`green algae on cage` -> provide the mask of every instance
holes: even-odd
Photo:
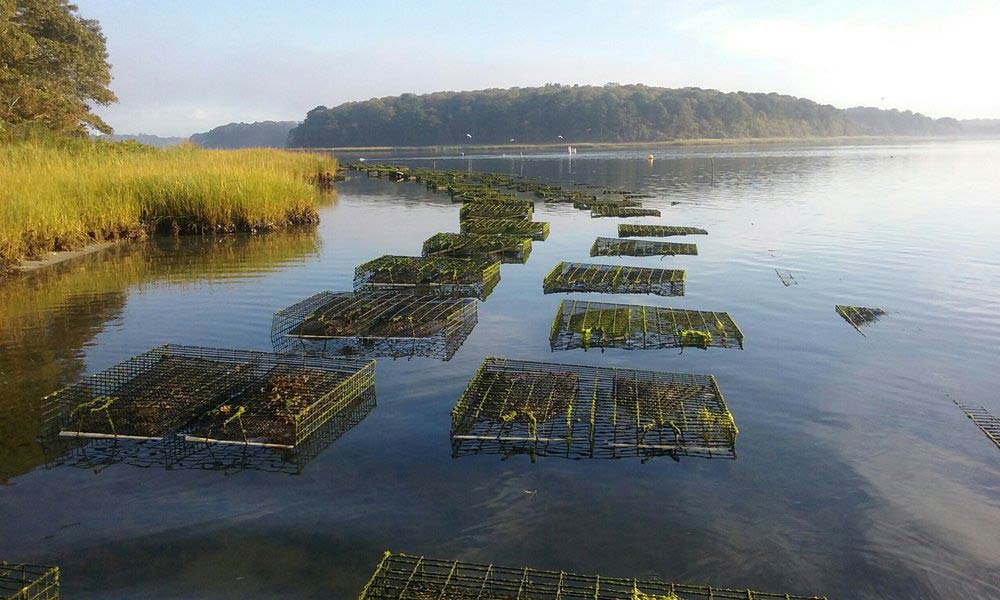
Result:
[[[956,400],[952,400],[980,430],[1000,449],[1000,419],[993,415],[983,406],[977,407],[966,405],[961,403]]]
[[[167,345],[150,350],[46,397],[47,411],[58,437],[81,439],[158,440],[170,436],[182,436],[186,441],[215,442],[294,448],[336,414],[338,410],[374,385],[374,361],[325,358],[301,355]]]
[[[792,274],[791,272],[782,272],[775,268],[775,270],[779,278],[785,287],[798,284],[798,282]]]
[[[324,291],[276,313],[272,319],[271,340],[275,352],[296,351],[331,355],[385,356],[394,358],[418,356],[450,360],[478,322],[476,299],[439,296],[424,296],[391,292],[364,293]]]
[[[591,207],[591,217],[615,217],[624,218],[653,216],[657,217],[661,216],[661,212],[657,209],[635,207],[621,206],[614,204],[599,204]]]
[[[498,259],[503,263],[525,263],[532,249],[532,241],[530,237],[511,235],[470,234],[454,233],[438,233],[424,242],[422,252],[423,256],[445,255],[455,257],[486,256],[492,256]]]
[[[665,237],[691,235],[707,235],[707,231],[701,228],[682,226],[650,225],[640,224],[618,224],[618,234],[620,238],[631,237]]]
[[[481,366],[452,410],[451,436],[454,456],[485,453],[506,455],[557,456],[568,458],[651,458],[655,456],[721,458],[735,458],[735,442],[738,430],[713,376],[525,361],[488,357]]]
[[[666,296],[684,296],[685,286],[685,271],[653,268],[570,262],[563,261],[557,264],[543,280],[543,293],[570,292],[635,293],[649,293]]]
[[[525,205],[506,202],[493,202],[483,201],[466,203],[462,205],[459,215],[461,221],[477,219],[512,219],[530,221],[533,213],[533,205],[529,204]]]
[[[461,233],[466,234],[501,235],[521,235],[529,237],[535,241],[544,241],[548,236],[550,231],[549,222],[541,222],[507,219],[477,219],[460,223]]]
[[[595,207],[600,206],[633,207],[641,207],[642,203],[636,200],[622,199],[611,199],[603,198],[589,197],[575,200],[573,204],[575,208],[583,210],[591,210]]]
[[[597,237],[590,251],[590,256],[661,256],[684,255],[698,255],[696,244],[640,240],[632,240],[615,238]]]
[[[60,596],[60,569],[55,566],[46,566],[27,563],[15,563],[0,561],[0,600],[58,600]]]
[[[658,578],[622,578],[555,571],[448,560],[396,553],[386,551],[372,576],[361,591],[359,600],[827,600],[820,596],[805,596],[669,582]]]
[[[564,300],[559,305],[550,330],[550,346],[553,351],[562,350],[599,348],[648,349],[683,348],[692,347],[705,349],[712,347],[743,349],[744,334],[728,313],[667,308],[641,305]]]
[[[884,309],[844,305],[835,305],[836,312],[855,329],[859,333],[864,336],[867,335],[862,331],[861,327],[870,325],[876,322],[883,316],[887,314]]]
[[[385,255],[355,267],[354,291],[409,291],[420,294],[436,294],[485,299],[500,280],[500,262],[492,257],[474,257],[460,258],[440,256],[422,257]]]

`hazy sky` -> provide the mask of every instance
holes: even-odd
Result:
[[[292,0],[76,0],[83,16],[100,20],[108,41],[119,104],[99,111],[118,132],[186,135],[232,121],[301,120],[309,108],[402,93],[540,85],[548,82],[600,84],[612,81],[672,87],[695,86],[731,91],[777,91],[843,107],[862,105],[915,110],[936,117],[1000,117],[1000,82],[995,61],[1000,54],[1000,1],[769,2],[725,1],[517,1],[311,2]]]

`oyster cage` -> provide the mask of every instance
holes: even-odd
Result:
[[[301,351],[329,355],[347,355],[401,357],[419,356],[450,360],[478,323],[476,299],[433,296],[422,296],[392,292],[361,293],[324,291],[274,314],[270,341],[275,352]]]
[[[452,411],[451,437],[454,457],[483,453],[507,455],[556,456],[575,459],[671,456],[674,460],[682,456],[734,459],[737,428],[713,376],[523,361],[491,357],[485,359]]]
[[[422,251],[423,256],[444,255],[454,257],[470,257],[487,255],[499,259],[501,263],[525,263],[532,249],[532,241],[530,237],[511,235],[438,233],[424,242]]]
[[[57,600],[60,596],[60,572],[58,567],[0,561],[0,600]]]
[[[299,446],[335,414],[374,385],[374,360],[336,359],[299,355],[167,345],[155,348],[47,396],[47,433],[75,439],[161,440],[168,435],[182,435],[186,442],[227,443],[290,449]]]
[[[632,240],[602,237],[597,237],[590,251],[590,256],[646,256],[669,255],[698,255],[696,244],[637,240]]]
[[[604,217],[616,217],[625,218],[636,217],[653,216],[657,217],[661,216],[661,212],[657,209],[623,206],[616,204],[599,204],[591,207],[591,218]]]
[[[743,348],[744,335],[728,313],[667,308],[639,305],[563,300],[558,308],[550,330],[550,344],[553,351],[561,350],[598,348],[655,349],[695,347],[705,349],[709,347]]]
[[[507,235],[522,235],[530,238],[535,241],[544,241],[550,233],[549,223],[509,219],[476,219],[460,222],[460,229],[462,234]]]
[[[1000,419],[993,415],[984,407],[976,407],[963,404],[953,400],[955,403],[978,428],[1000,449]]]
[[[887,314],[883,309],[877,308],[862,307],[843,305],[835,305],[836,312],[856,330],[864,336],[866,334],[862,331],[861,327],[875,323],[883,316]]]
[[[685,286],[685,271],[640,267],[568,262],[563,261],[557,264],[543,280],[543,293],[570,292],[640,293],[649,293],[666,296],[684,296]]]
[[[359,600],[420,600],[431,599],[464,600],[743,600],[826,600],[818,596],[803,596],[667,582],[657,579],[618,578],[595,575],[582,575],[558,571],[508,567],[438,559],[386,552],[371,578],[361,592]]]
[[[525,204],[506,202],[475,201],[463,204],[460,210],[460,221],[479,219],[510,219],[530,221],[533,213],[533,204],[529,203]]]
[[[418,257],[386,255],[356,266],[354,284],[355,291],[406,290],[421,294],[436,294],[485,299],[500,280],[500,262],[493,258],[483,257],[458,258],[441,256]]]
[[[623,238],[628,237],[665,237],[691,235],[707,235],[707,231],[700,228],[681,226],[649,225],[634,224],[618,224],[618,235]]]

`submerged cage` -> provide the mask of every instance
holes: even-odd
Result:
[[[275,352],[299,351],[332,355],[384,356],[395,357],[420,356],[450,360],[478,322],[476,299],[402,294],[394,292],[361,293],[324,291],[274,314],[270,338]]]
[[[341,409],[374,385],[374,360],[336,359],[290,354],[285,355],[248,351],[165,345],[151,350],[48,396],[49,428],[60,437],[80,440],[99,439],[158,441],[171,436],[182,436],[185,441],[230,443],[287,448],[297,447]]]
[[[649,225],[636,224],[618,224],[618,235],[623,238],[628,237],[665,237],[691,235],[707,235],[707,231],[700,228],[681,226]]]
[[[1000,449],[1000,419],[993,415],[983,406],[977,407],[966,405],[961,403],[953,399],[955,403],[978,428]]]
[[[637,457],[647,459],[657,456],[721,458],[734,458],[737,428],[713,376],[523,361],[492,357],[486,358],[452,411],[451,436],[454,456],[485,453],[506,455],[557,456],[576,459]]]
[[[378,291],[382,290],[411,291],[415,293],[486,298],[500,280],[500,262],[491,257],[477,257],[459,258],[439,256],[419,257],[386,255],[356,266],[354,284],[355,291]]]
[[[698,255],[696,244],[638,240],[633,240],[602,237],[597,237],[590,251],[590,256],[646,256],[669,255]]]
[[[38,565],[26,563],[11,563],[4,561],[0,561],[0,600],[57,600],[60,596],[60,572],[58,567]]]
[[[591,207],[591,217],[595,218],[600,217],[619,217],[623,218],[652,216],[659,217],[662,213],[657,209],[623,206],[616,204],[599,204]]]
[[[559,262],[543,280],[543,293],[568,292],[639,293],[649,293],[666,296],[684,296],[685,286],[685,271],[653,268],[570,262]]]
[[[836,312],[856,330],[863,335],[865,334],[860,327],[871,325],[887,314],[884,309],[843,305],[835,305]]]
[[[499,259],[501,263],[525,263],[532,249],[532,241],[530,237],[514,235],[500,235],[461,233],[438,233],[424,242],[422,252],[424,256],[443,255],[455,257],[490,256]]]
[[[667,582],[659,579],[618,578],[595,575],[582,575],[559,571],[550,571],[528,568],[517,568],[438,559],[387,552],[360,594],[359,600],[415,600],[436,599],[459,600],[737,600],[825,600],[825,597],[813,597]]]
[[[479,219],[510,219],[530,221],[533,213],[533,205],[529,202],[525,204],[506,202],[477,201],[463,204],[460,210],[460,221]]]
[[[550,229],[548,222],[539,222],[511,219],[476,219],[461,222],[461,233],[466,234],[505,235],[521,235],[529,237],[536,241],[543,241],[548,237]]]
[[[680,348],[692,347],[706,349],[710,347],[743,348],[743,334],[728,313],[667,308],[639,305],[563,300],[557,310],[550,332],[550,344],[553,351],[560,350],[600,348],[649,349]]]

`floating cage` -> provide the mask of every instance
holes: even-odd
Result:
[[[166,345],[149,351],[47,396],[48,431],[69,439],[161,440],[170,435],[184,435],[185,441],[232,443],[291,449],[299,445],[341,409],[374,385],[374,360],[334,359],[311,356]]]
[[[591,210],[595,207],[604,206],[631,207],[641,207],[642,203],[636,200],[626,199],[615,199],[599,198],[592,196],[578,199],[573,202],[574,208],[585,210]]]
[[[452,411],[451,436],[454,456],[483,453],[508,455],[555,456],[578,459],[639,457],[645,460],[656,456],[722,458],[735,458],[735,441],[738,430],[712,375],[697,375],[523,361],[491,357],[484,361]]]
[[[743,334],[728,313],[667,308],[639,305],[563,300],[557,310],[550,332],[550,344],[553,351],[560,350],[600,348],[647,349],[682,348],[692,347],[706,349],[710,347],[743,349]]]
[[[355,271],[354,287],[356,291],[404,290],[420,294],[431,294],[486,298],[500,280],[500,262],[494,258],[484,257],[457,258],[440,256],[418,257],[386,255],[359,265]]]
[[[402,357],[419,356],[450,360],[478,322],[476,299],[402,294],[394,292],[361,293],[324,291],[274,314],[270,338],[275,352],[303,352],[327,355],[345,355]]]
[[[525,263],[533,247],[531,237],[508,235],[437,233],[423,243],[423,256],[444,255],[455,257],[489,256],[499,259],[501,263]]]
[[[503,235],[521,235],[529,237],[536,241],[544,241],[549,235],[549,223],[520,220],[504,219],[476,219],[474,220],[461,222],[461,233],[466,234]]]
[[[0,561],[0,600],[57,600],[60,596],[60,572],[58,567]]]
[[[653,216],[658,217],[662,215],[658,209],[622,206],[615,204],[601,204],[591,207],[591,217],[618,217],[623,218]]]
[[[435,599],[458,600],[770,600],[825,600],[825,597],[812,597],[676,583],[655,579],[620,578],[524,568],[517,568],[438,559],[387,552],[362,591],[359,600],[418,600]]]
[[[472,202],[464,204],[460,210],[460,221],[479,219],[509,219],[530,221],[533,213],[533,204],[521,204],[506,202],[483,202]]]
[[[647,225],[636,224],[618,224],[618,235],[623,238],[628,237],[665,237],[691,235],[707,235],[707,231],[700,228],[681,226]]]
[[[638,240],[633,240],[602,237],[598,237],[590,250],[590,256],[647,256],[670,255],[698,255],[696,244]]]
[[[1000,449],[1000,419],[993,415],[984,407],[976,407],[970,406],[954,401],[957,406],[965,412],[966,416]]]
[[[791,272],[783,272],[776,269],[775,270],[779,278],[785,287],[798,284],[798,282],[795,278]]]
[[[640,267],[568,262],[560,262],[545,278],[543,284],[544,293],[567,292],[640,293],[649,293],[666,296],[684,296],[685,286],[685,271]]]
[[[835,305],[836,312],[846,321],[860,333],[864,336],[865,334],[860,327],[870,325],[876,322],[883,316],[887,314],[883,309],[842,305]]]

